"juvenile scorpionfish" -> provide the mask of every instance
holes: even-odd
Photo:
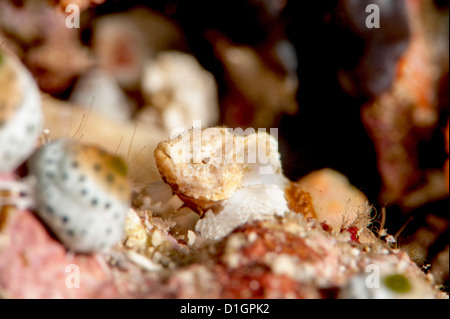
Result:
[[[17,58],[10,54],[0,50],[0,173],[7,173],[12,171],[22,164],[35,148],[43,126],[43,118],[39,90],[34,80],[29,72],[21,63]]]
[[[168,184],[184,203],[203,216],[196,224],[196,230],[206,238],[216,240],[220,240],[238,227],[250,221],[272,218],[276,216],[283,216],[289,209],[283,192],[289,180],[283,175],[277,139],[264,132],[255,132],[245,135],[227,128],[219,127],[202,129],[189,129],[173,139],[161,142],[157,147],[154,154],[157,166],[163,180]]]
[[[112,155],[94,146],[81,144],[73,140],[67,139],[59,139],[40,148],[28,161],[30,173],[36,177],[35,201],[38,214],[67,248],[75,252],[85,253],[102,251],[115,245],[122,239],[125,218],[130,204],[130,186],[127,176],[127,166],[121,158]]]
[[[191,129],[184,132],[175,138],[159,143],[154,153],[157,166],[163,180],[167,183],[180,195],[201,204],[208,203],[216,203],[229,198],[240,188],[254,184],[266,184],[277,183],[281,173],[281,162],[279,157],[277,141],[267,133],[257,133],[246,135],[234,134],[229,128],[214,127],[204,129]],[[268,174],[261,174],[263,165],[270,169]],[[262,164],[260,155],[264,155],[266,161]]]

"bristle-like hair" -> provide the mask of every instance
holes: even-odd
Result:
[[[426,261],[426,251],[419,245],[415,243],[410,243],[406,245],[400,245],[399,248],[403,251],[407,253],[410,257],[419,267],[423,267],[425,265]]]

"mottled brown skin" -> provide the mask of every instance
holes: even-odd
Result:
[[[79,165],[78,169],[85,172],[88,172],[89,176],[99,185],[113,195],[123,201],[128,201],[131,190],[130,188],[130,184],[127,180],[127,167],[125,162],[121,158],[111,155],[105,151],[94,146],[73,143],[67,146],[67,152],[73,154],[73,163],[75,162]]]
[[[172,147],[183,139],[180,135],[177,139],[160,142],[154,152],[155,159],[157,167],[163,180],[172,187],[174,191],[187,197],[197,202],[197,205],[202,207],[201,203],[211,204],[228,198],[241,186],[244,173],[244,169],[243,165],[232,163],[212,163],[212,161],[201,163],[178,163],[169,155]],[[217,128],[223,136],[225,136],[225,130]]]

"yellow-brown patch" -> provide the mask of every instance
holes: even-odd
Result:
[[[302,214],[307,218],[309,217],[316,218],[316,214],[314,209],[313,202],[311,195],[307,192],[297,183],[291,182],[289,186],[285,189],[285,196],[290,210]]]
[[[17,110],[17,109],[21,104],[22,96],[21,92],[22,88],[18,78],[15,72],[14,65],[8,58],[3,57],[0,66],[0,124],[3,123],[8,122]]]
[[[76,166],[81,171],[86,172],[96,183],[122,201],[128,201],[130,198],[131,186],[127,176],[127,166],[124,160],[120,157],[114,156],[99,148],[91,145],[73,144],[68,147],[68,152],[73,154],[74,161],[73,159],[72,165]]]

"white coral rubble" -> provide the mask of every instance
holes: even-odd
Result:
[[[143,71],[142,86],[143,94],[150,106],[158,110],[161,115],[163,126],[169,131],[183,127],[187,127],[195,120],[201,121],[203,126],[206,127],[217,124],[219,116],[219,108],[216,83],[212,74],[202,68],[201,66],[193,56],[185,53],[174,51],[166,51],[158,54],[156,58],[148,61]]]

